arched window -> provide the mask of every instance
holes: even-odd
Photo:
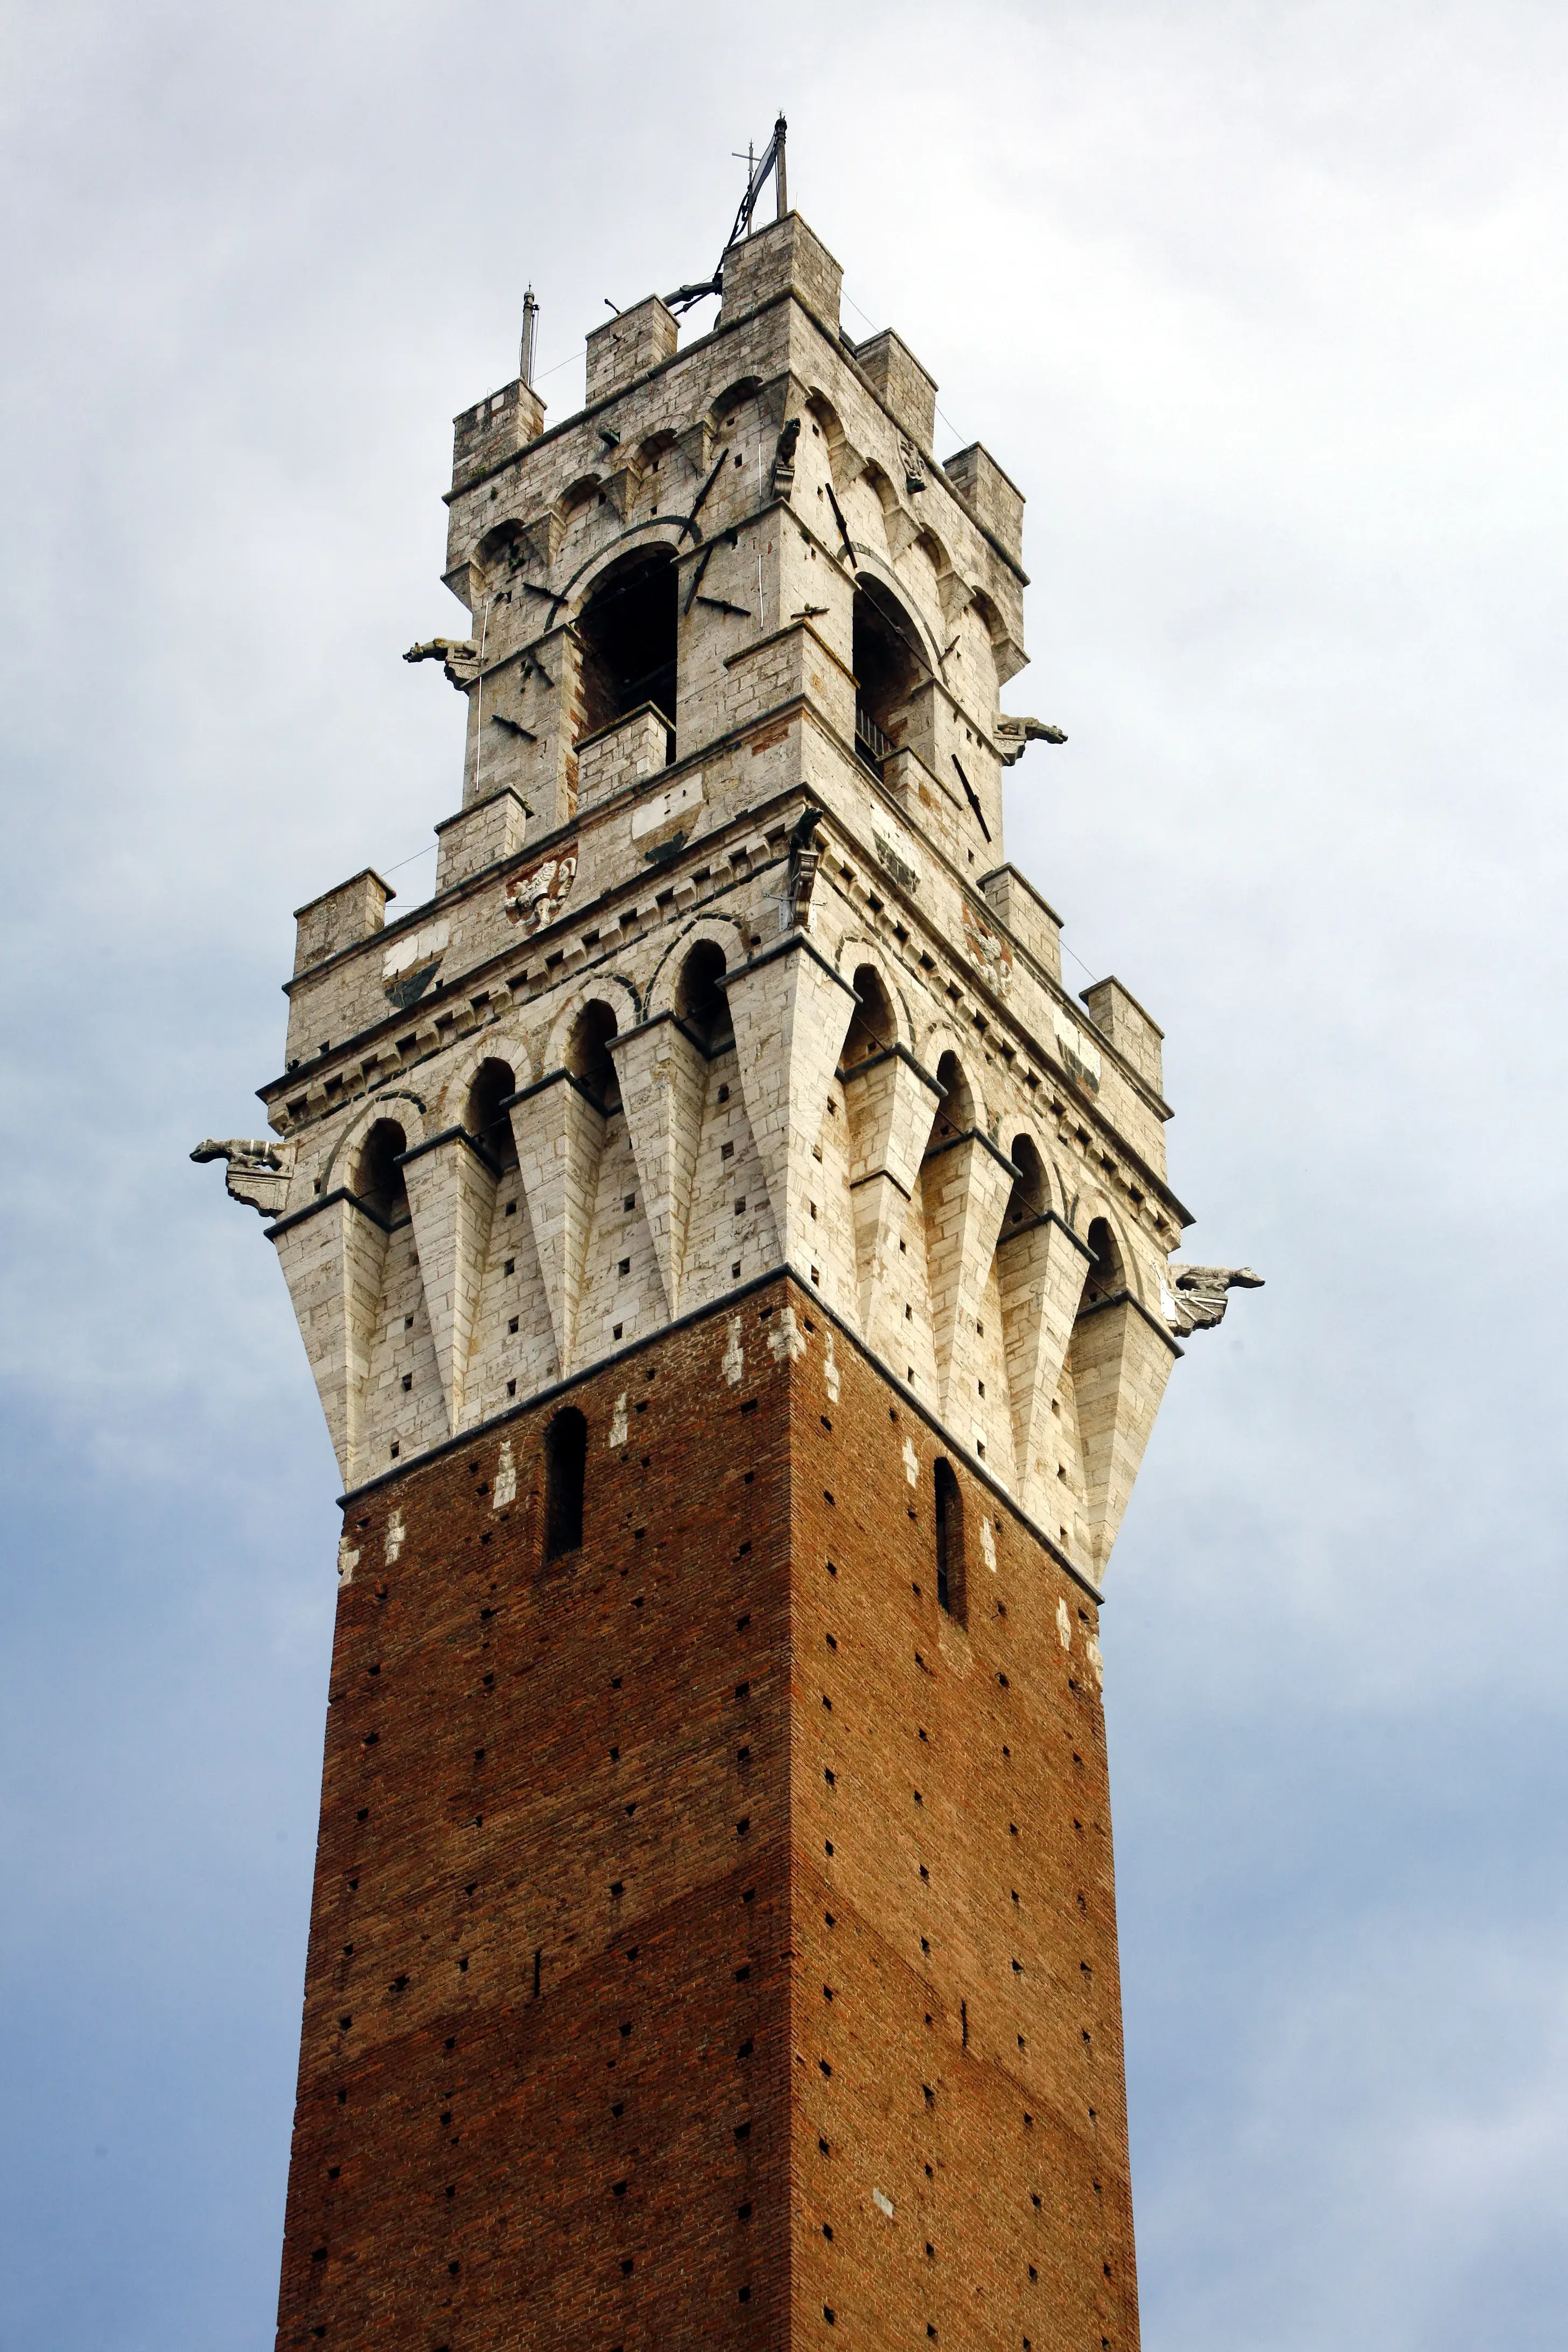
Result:
[[[1089,1224],[1087,1240],[1093,1260],[1088,1274],[1083,1297],[1086,1306],[1113,1296],[1128,1288],[1121,1254],[1109,1223],[1104,1218],[1096,1218]]]
[[[575,625],[581,650],[581,735],[594,735],[647,703],[653,703],[672,726],[675,713],[679,585],[672,550],[658,547],[641,551],[611,571],[594,588]]]
[[[852,663],[857,687],[856,719],[857,750],[864,762],[880,775],[882,760],[896,749],[904,733],[904,707],[926,673],[917,628],[893,594],[879,582],[866,581],[855,590],[852,612]]]
[[[586,1419],[576,1408],[565,1407],[555,1412],[545,1432],[544,1451],[545,1472],[544,1551],[545,1560],[554,1560],[582,1548],[587,1435]]]
[[[868,1056],[887,1051],[897,1040],[897,1025],[886,988],[875,966],[866,963],[856,969],[852,983],[859,1001],[852,1016],[839,1066],[847,1071]]]
[[[675,998],[676,1015],[710,1055],[734,1042],[727,994],[721,984],[728,966],[721,950],[715,941],[700,941],[690,950],[681,968]]]
[[[955,1475],[946,1458],[938,1458],[933,1467],[937,1585],[939,1606],[963,1622],[966,1617],[963,1511],[962,1498]]]
[[[372,1126],[360,1147],[352,1188],[356,1197],[384,1220],[397,1220],[408,1215],[405,1177],[397,1157],[407,1149],[405,1129],[393,1119],[380,1119]]]
[[[608,1039],[618,1033],[615,1011],[601,1000],[586,1004],[574,1024],[566,1045],[565,1066],[606,1113],[620,1107],[620,1096],[614,1062],[608,1049]]]
[[[1005,1223],[1005,1230],[1034,1222],[1043,1216],[1049,1202],[1043,1168],[1034,1143],[1026,1135],[1020,1134],[1014,1141],[1010,1156],[1016,1171]]]
[[[517,1089],[512,1067],[496,1056],[485,1059],[475,1074],[468,1093],[466,1121],[467,1129],[502,1170],[517,1167],[518,1158],[510,1117],[500,1107]]]
[[[976,1123],[973,1094],[956,1054],[951,1051],[943,1053],[939,1061],[936,1074],[939,1086],[944,1090],[944,1098],[939,1108],[933,1125],[931,1141],[932,1148],[973,1129]]]

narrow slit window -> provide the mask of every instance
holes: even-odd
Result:
[[[952,1469],[946,1458],[938,1458],[933,1466],[937,1596],[940,1607],[963,1622],[966,1618],[962,1494]]]
[[[568,1406],[552,1416],[545,1436],[545,1558],[553,1560],[578,1550],[582,1544],[587,1431],[584,1414]]]

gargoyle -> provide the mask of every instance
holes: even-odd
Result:
[[[801,421],[798,415],[786,420],[778,436],[772,473],[772,489],[773,497],[787,499],[793,487],[795,453],[799,436]]]
[[[1029,742],[1038,740],[1056,745],[1064,743],[1068,740],[1064,731],[1034,717],[1002,714],[997,719],[994,730],[1003,764],[1010,767],[1021,758]]]
[[[258,1210],[264,1217],[278,1215],[285,1205],[296,1155],[294,1143],[279,1143],[268,1139],[230,1139],[222,1140],[206,1138],[190,1154],[192,1160],[201,1165],[218,1159],[226,1161],[226,1182],[230,1197]]]
[[[822,852],[813,845],[815,831],[824,814],[818,806],[808,804],[794,827],[789,839],[789,859],[786,879],[781,905],[781,927],[786,930],[793,928],[811,929],[811,898]]]
[[[435,659],[441,660],[447,681],[458,689],[466,689],[478,675],[479,648],[473,640],[457,641],[438,638],[416,644],[405,653],[404,659],[411,664]]]
[[[1172,1261],[1167,1269],[1170,1289],[1162,1302],[1167,1325],[1178,1338],[1189,1337],[1195,1329],[1214,1328],[1224,1319],[1227,1303],[1226,1294],[1231,1287],[1251,1288],[1264,1286],[1264,1281],[1250,1269],[1202,1266]]]

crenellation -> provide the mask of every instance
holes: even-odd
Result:
[[[297,929],[294,972],[296,977],[370,937],[384,927],[385,908],[396,892],[372,869],[367,868],[294,911]]]
[[[879,332],[855,347],[854,356],[895,417],[911,437],[917,454],[931,450],[934,436],[936,383],[896,332],[889,329]],[[915,495],[926,488],[924,471],[921,467],[907,474],[907,487]]]

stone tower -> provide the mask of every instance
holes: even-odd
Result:
[[[980,444],[935,462],[933,381],[893,331],[854,343],[839,325],[839,266],[794,212],[728,248],[717,323],[681,348],[671,308],[651,297],[589,335],[585,407],[554,427],[522,378],[458,417],[445,581],[472,619],[468,637],[427,646],[468,704],[462,805],[441,822],[435,896],[397,920],[369,869],[300,909],[284,1075],[261,1088],[272,1139],[201,1147],[269,1223],[347,1490],[278,2340],[289,2352],[642,2352],[642,2347],[947,2346],[1132,2352],[1137,2315],[1098,1617],[1103,1575],[1181,1336],[1221,1315],[1228,1273],[1167,1265],[1186,1216],[1165,1181],[1160,1030],[1118,980],[1064,990],[1056,913],[1003,856],[1003,772],[1046,728],[1000,713],[999,691],[1022,667],[1022,495]]]

